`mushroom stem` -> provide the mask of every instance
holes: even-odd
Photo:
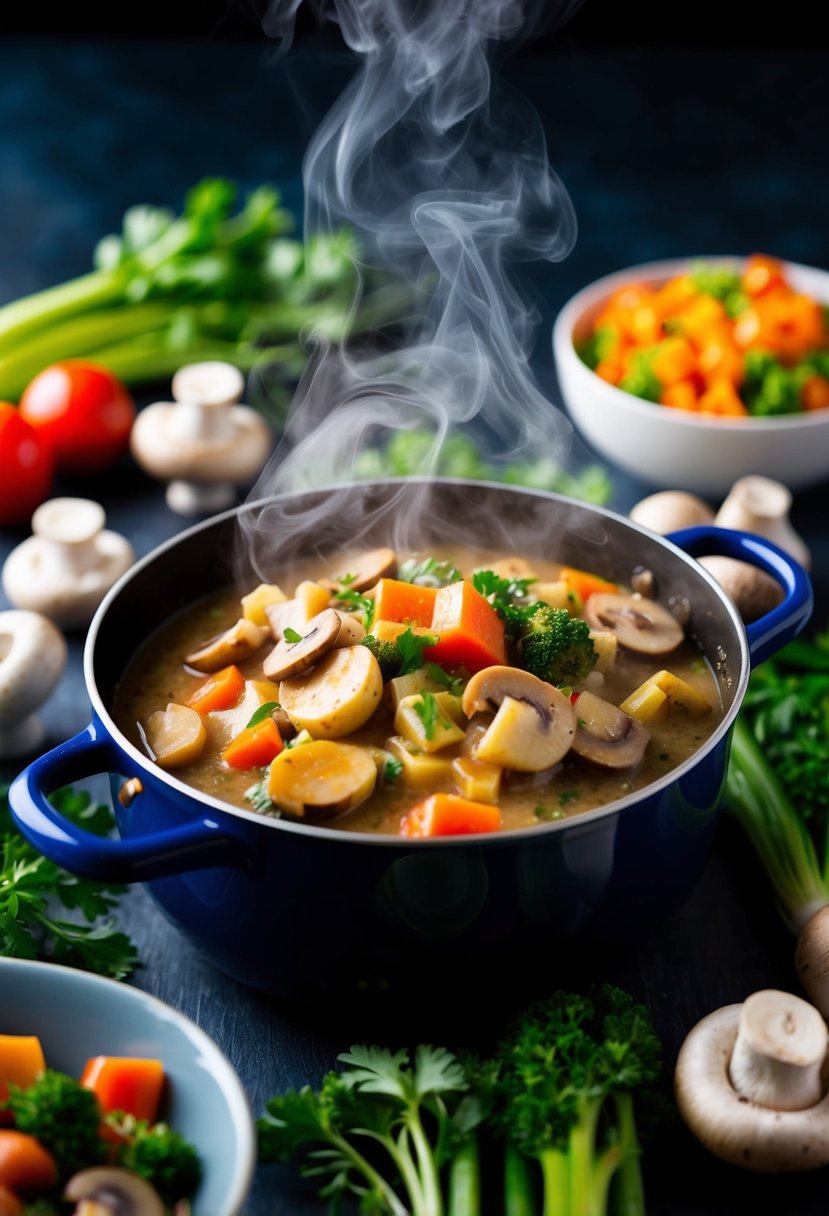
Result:
[[[824,1017],[829,1017],[829,906],[824,905],[813,914],[801,931],[797,944],[795,956],[796,969],[801,982],[810,999]]]
[[[742,1006],[738,1032],[729,1067],[729,1077],[736,1090],[759,1105],[778,1111],[806,1109],[816,1104],[822,1096],[821,1070],[829,1041],[829,1032],[818,1010],[800,998],[777,990],[765,990],[749,996]]]
[[[807,569],[811,567],[811,557],[808,548],[788,520],[793,498],[786,485],[766,477],[753,475],[738,480],[732,487],[714,521],[717,526],[751,532],[765,537],[788,552]]]
[[[675,1073],[675,1093],[679,1111],[691,1131],[712,1153],[731,1164],[761,1172],[789,1172],[816,1168],[829,1163],[829,1095],[822,1095],[820,1073],[826,1059],[827,1030],[817,1011],[792,994],[769,991],[755,994],[742,1005],[728,1005],[706,1016],[689,1032],[679,1052]],[[769,1104],[773,1093],[775,1107]]]

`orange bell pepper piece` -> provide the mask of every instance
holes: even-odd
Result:
[[[663,385],[670,385],[691,375],[696,369],[696,355],[691,345],[685,338],[677,336],[665,339],[658,347],[651,363],[652,371]]]
[[[660,404],[669,407],[693,412],[697,410],[699,393],[694,378],[688,377],[665,387],[660,395]]]
[[[738,395],[732,383],[725,379],[716,379],[706,391],[700,396],[698,404],[700,412],[725,417],[739,417],[746,416],[749,411]]]
[[[233,768],[243,770],[266,766],[283,750],[283,742],[277,724],[271,716],[251,726],[247,727],[230,741],[221,754],[224,763]]]
[[[431,625],[437,589],[418,585],[388,578],[381,578],[375,590],[373,619],[407,623],[427,627]]]
[[[473,801],[454,794],[436,793],[414,805],[401,820],[400,835],[411,838],[421,838],[491,832],[499,830],[501,826],[501,811],[496,805]]]
[[[244,690],[245,680],[237,666],[231,665],[213,674],[199,684],[186,702],[188,706],[195,709],[201,714],[231,708],[238,700]]]
[[[583,604],[592,594],[599,592],[613,594],[618,593],[618,586],[614,583],[607,580],[590,572],[567,566],[561,566],[559,573],[559,578],[567,583],[568,588],[577,595]]]
[[[81,1075],[80,1084],[96,1095],[103,1115],[115,1111],[121,1111],[152,1123],[157,1122],[165,1078],[163,1064],[159,1059],[105,1056],[98,1056],[88,1060]]]
[[[490,604],[466,579],[437,589],[430,629],[439,639],[436,645],[424,649],[424,657],[447,667],[463,666],[472,674],[486,667],[506,664],[505,633],[504,623]]]
[[[785,282],[781,263],[776,259],[767,255],[755,254],[748,257],[742,276],[742,287],[746,294],[753,297],[760,296],[772,288],[781,285]]]
[[[810,411],[829,408],[829,380],[820,375],[816,374],[805,381],[801,393],[801,403],[804,411]]]
[[[8,1098],[8,1084],[12,1083],[22,1088],[28,1088],[45,1069],[46,1065],[42,1047],[37,1036],[21,1036],[0,1034],[0,1104]],[[1,1123],[5,1112],[0,1112]]]

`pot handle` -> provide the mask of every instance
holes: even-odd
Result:
[[[785,594],[781,603],[757,620],[746,626],[751,666],[755,666],[775,653],[799,633],[809,620],[813,609],[813,593],[810,579],[804,568],[786,552],[770,541],[754,534],[712,526],[701,526],[680,530],[666,537],[690,556],[721,555],[748,562],[769,574],[782,586]]]
[[[7,794],[13,820],[30,842],[52,861],[73,873],[93,879],[121,883],[149,881],[185,871],[218,866],[251,867],[253,852],[246,840],[208,814],[163,831],[131,839],[101,837],[88,832],[58,812],[46,795],[69,783],[101,773],[117,771],[119,757],[113,744],[95,720],[82,732],[35,760],[15,778]]]

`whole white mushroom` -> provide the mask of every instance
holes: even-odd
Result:
[[[24,755],[34,750],[42,741],[46,731],[34,712],[47,700],[63,674],[67,655],[66,643],[61,633],[47,618],[30,611],[12,609],[0,613],[0,759]]]

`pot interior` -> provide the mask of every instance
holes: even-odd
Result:
[[[450,555],[453,544],[538,556],[600,573],[611,580],[627,584],[638,567],[654,572],[656,598],[688,606],[688,632],[697,640],[716,674],[726,718],[748,675],[743,626],[717,586],[690,557],[683,556],[658,537],[612,513],[551,494],[486,483],[409,479],[352,485],[287,495],[246,505],[190,529],[138,563],[104,603],[88,635],[87,666],[110,729],[116,731],[109,716],[117,683],[137,647],[170,617],[203,596],[234,584],[243,591],[262,581],[279,581],[280,572],[295,561],[340,550],[383,544],[409,551],[438,549]]]

